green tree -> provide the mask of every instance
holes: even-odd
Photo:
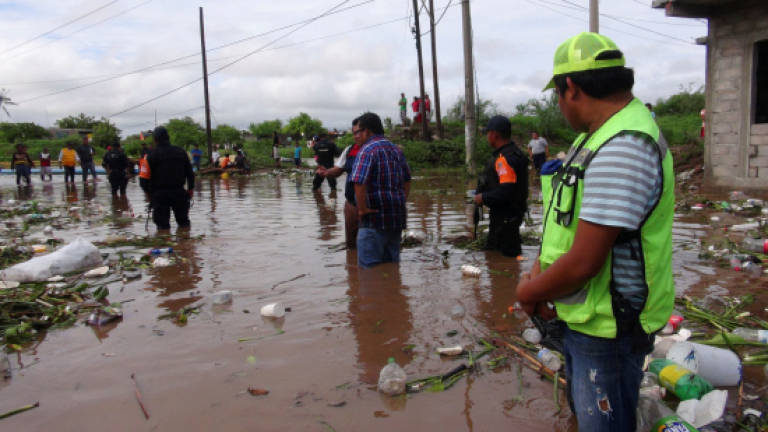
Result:
[[[212,136],[213,142],[220,144],[240,144],[243,142],[243,138],[241,132],[235,127],[224,124],[217,126],[212,132]]]
[[[58,120],[55,122],[58,127],[68,129],[93,129],[98,122],[95,117],[86,115],[83,113],[81,113],[77,116],[73,116],[71,115]]]
[[[280,132],[283,126],[281,120],[277,119],[273,120],[268,120],[257,124],[252,122],[249,126],[249,129],[254,136],[258,138],[261,137],[267,137],[271,136],[275,132]]]
[[[668,115],[693,114],[698,115],[705,105],[705,96],[701,87],[694,90],[690,84],[688,88],[681,87],[679,93],[673,95],[666,99],[658,99],[652,110],[659,116]]]
[[[535,131],[546,137],[555,137],[567,141],[571,141],[573,135],[570,131],[569,125],[559,109],[558,98],[557,93],[553,91],[546,95],[536,98],[529,99],[525,104],[521,104],[516,107],[517,115],[513,118],[530,117],[534,118],[529,131],[523,131],[526,136],[531,132]]]
[[[171,119],[165,126],[170,136],[171,144],[187,149],[191,148],[196,144],[202,146],[205,142],[205,132],[203,128],[191,118],[187,116],[182,119]]]
[[[308,137],[326,132],[320,120],[312,118],[307,114],[302,112],[297,116],[290,119],[283,129],[283,132],[290,135],[299,135],[303,134],[303,136]]]
[[[40,139],[49,138],[50,136],[49,132],[43,127],[33,123],[0,123],[0,141],[13,143],[14,142],[32,139]]]
[[[94,147],[105,148],[119,141],[120,128],[119,130],[114,123],[112,123],[107,119],[103,117],[100,121],[93,126],[93,138],[92,143]]]
[[[476,115],[477,125],[484,126],[492,116],[501,114],[497,104],[490,100],[479,99],[476,103]],[[463,97],[459,97],[455,103],[449,108],[445,116],[448,121],[464,121],[464,110],[465,100]]]

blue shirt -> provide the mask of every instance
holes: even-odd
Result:
[[[294,150],[294,157],[295,159],[299,159],[301,156],[301,148],[300,146],[296,146]]]
[[[200,161],[202,154],[202,150],[198,149],[193,149],[189,152],[192,156],[194,162],[196,163]]]
[[[361,227],[390,231],[406,229],[406,208],[405,183],[411,181],[411,173],[402,150],[380,134],[372,137],[365,143],[355,159],[351,174],[351,181],[356,184],[363,184],[367,186],[367,200],[368,208],[378,210],[363,217],[361,221]]]

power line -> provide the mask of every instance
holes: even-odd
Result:
[[[303,40],[288,44],[277,46],[270,49],[266,49],[263,51],[271,51],[288,48],[308,43],[331,38],[341,36],[352,33],[386,25],[406,20],[410,18],[409,16],[402,17],[382,22],[341,32],[331,34],[314,38]],[[205,107],[203,106],[196,107],[169,115],[171,117]],[[224,59],[216,59],[220,61]],[[189,86],[194,82],[190,82]],[[193,63],[196,65],[199,63]],[[199,79],[195,81],[196,83]]]
[[[460,6],[460,3],[455,4],[451,6],[452,0],[449,0],[448,4],[444,7],[443,11],[439,19],[434,23],[436,27],[439,23],[440,19],[444,16],[448,8],[452,6]],[[431,29],[427,30],[421,34],[422,37],[427,35],[431,33]]]
[[[543,7],[555,13],[568,17],[575,19],[582,22],[586,22],[585,17],[575,16],[557,9],[552,8],[545,3],[542,3],[546,0],[527,0],[530,1],[535,1],[538,5]],[[669,43],[665,40],[651,39],[644,35],[639,35],[606,25],[601,26],[605,28],[616,32],[635,37],[646,40],[649,40],[661,43]],[[675,41],[674,43],[680,43]]]
[[[687,40],[674,36],[656,31],[652,29],[634,24],[623,19],[609,14],[600,13],[600,15],[618,22],[649,32],[672,39],[680,41],[685,43],[695,45],[692,41]],[[562,2],[579,8],[584,10],[588,10],[588,8],[575,3],[569,0],[559,0]]]
[[[436,26],[437,26],[444,16],[448,9],[451,5],[453,0],[449,0],[448,4],[444,7],[443,11],[438,19],[436,20],[435,25]]]
[[[87,26],[81,28],[71,33],[65,35],[57,39],[52,40],[48,43],[44,43],[37,46],[21,53],[16,56],[10,59],[14,59],[25,56],[25,55],[49,44],[50,43],[55,43],[70,37],[76,34],[104,23],[105,22],[130,12],[153,1],[151,0],[147,0],[142,3],[136,5],[101,20]]]
[[[264,49],[269,46],[305,27],[311,23],[321,18],[326,16],[343,5],[349,2],[351,0],[343,0],[342,2],[320,15],[305,21],[305,23],[293,30],[244,55],[233,61],[209,73],[208,76],[212,75],[225,69]],[[175,88],[158,96],[152,98],[108,116],[109,118],[118,116],[166,96],[200,81],[204,78],[201,77],[196,79]]]
[[[0,53],[2,55],[7,53],[27,44],[52,33],[73,23],[78,21],[99,11],[115,3],[120,0],[114,0],[97,8],[80,16],[65,23],[45,32],[38,35]]]
[[[29,102],[83,88],[131,75],[157,69],[158,67],[170,64],[190,58],[197,57],[200,53],[193,53],[191,54],[182,56],[151,65],[127,72],[109,76],[90,83],[80,85],[32,97],[19,102],[20,103]],[[280,27],[252,36],[228,43],[206,50],[206,53],[212,52],[221,49],[253,39],[271,34],[279,31],[298,26],[304,26],[312,22],[312,19],[307,19],[288,25]],[[367,0],[351,5],[345,8],[337,9],[331,12],[321,15],[325,17],[370,3],[375,0]]]
[[[340,4],[332,8],[328,11],[309,20],[303,25],[281,36],[242,56],[237,59],[218,68],[208,74],[210,75],[214,74],[235,64],[249,57],[254,54],[263,50],[278,41],[296,32],[304,27],[309,24],[325,16],[329,13],[346,3],[347,3],[351,0],[343,0]]]

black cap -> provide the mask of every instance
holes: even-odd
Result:
[[[482,133],[486,133],[489,131],[496,131],[505,136],[509,136],[511,133],[511,123],[507,117],[500,115],[496,115],[489,120],[487,125],[482,131]]]

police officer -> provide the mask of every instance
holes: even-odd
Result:
[[[165,230],[170,229],[170,212],[172,208],[179,229],[191,226],[188,214],[195,181],[194,173],[188,157],[185,151],[179,147],[171,145],[167,130],[160,126],[154,129],[153,136],[156,146],[147,158],[151,175],[149,182],[149,188],[151,196],[151,205],[153,209],[153,220],[159,230]],[[186,180],[187,190],[183,189]]]
[[[132,164],[127,157],[121,148],[119,140],[116,140],[112,145],[109,151],[104,154],[102,165],[105,169],[107,173],[111,188],[112,195],[116,196],[119,189],[121,196],[125,196],[127,183],[127,173],[128,169],[132,169]]]
[[[340,152],[336,145],[328,139],[326,134],[319,135],[319,140],[314,140],[316,141],[313,147],[315,153],[318,166],[328,169],[334,167],[334,157],[339,156]],[[324,177],[319,174],[316,174],[313,183],[313,191],[317,190],[321,187]],[[331,190],[336,190],[336,177],[328,177],[328,183]]]
[[[477,193],[474,198],[475,204],[488,206],[490,210],[490,221],[486,249],[499,249],[505,256],[518,257],[521,253],[521,241],[519,231],[527,207],[528,185],[528,159],[511,139],[511,123],[506,117],[498,115],[491,118],[483,131],[486,135],[490,146],[494,149],[492,157],[478,182]]]

